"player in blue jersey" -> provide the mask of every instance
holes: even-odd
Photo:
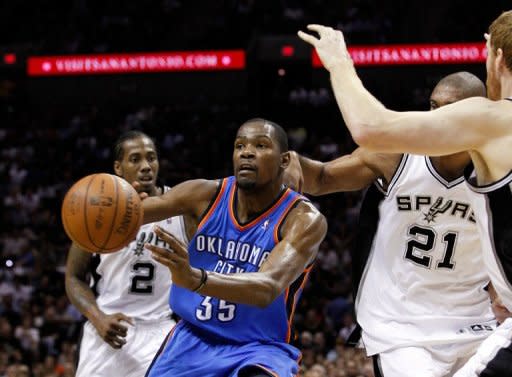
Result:
[[[325,218],[309,201],[283,185],[283,173],[290,160],[286,134],[280,126],[263,119],[254,119],[246,122],[238,129],[233,152],[234,176],[218,180],[191,180],[178,185],[162,196],[144,199],[144,222],[152,222],[181,214],[188,214],[196,220],[197,231],[187,248],[170,234],[157,227],[156,234],[170,245],[170,249],[147,244],[157,261],[169,267],[173,281],[170,297],[170,306],[182,319],[164,343],[146,375],[177,377],[187,376],[220,377],[295,376],[298,372],[299,350],[289,344],[293,314],[319,246],[325,235],[327,227]]]

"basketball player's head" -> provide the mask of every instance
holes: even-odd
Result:
[[[512,72],[512,11],[508,11],[502,13],[498,18],[493,21],[489,28],[489,34],[486,34],[487,46],[488,53],[486,62],[488,97],[493,100],[497,100],[501,99],[501,80],[504,75],[510,75]]]
[[[282,182],[283,171],[288,166],[290,159],[287,135],[283,128],[275,123],[261,118],[255,118],[246,122],[239,128],[235,139],[233,156],[234,174],[240,189],[249,191],[259,187],[274,183],[280,185]]]
[[[131,183],[135,181],[139,183],[138,191],[147,193],[150,195],[156,195],[156,182],[159,168],[159,164],[157,152],[154,142],[149,136],[142,132],[138,131],[128,131],[120,136],[114,146],[114,170],[116,174]]]
[[[432,110],[461,100],[466,98],[479,96],[484,97],[486,96],[486,91],[484,83],[476,76],[468,72],[458,72],[449,75],[440,80],[432,92],[430,98],[430,109]]]

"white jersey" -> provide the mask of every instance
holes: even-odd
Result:
[[[164,241],[155,236],[153,229],[155,224],[170,232],[177,238],[186,244],[188,244],[183,217],[178,216],[155,223],[142,225],[134,241],[120,251],[110,254],[98,254],[99,264],[93,270],[93,289],[97,294],[97,304],[102,311],[108,314],[121,312],[137,320],[158,320],[162,318],[169,317],[171,313],[168,300],[171,283],[171,276],[168,268],[154,260],[151,256],[151,252],[144,248],[144,243],[151,243],[157,245],[165,245]],[[168,191],[169,187],[165,187],[163,191]]]
[[[512,170],[510,173],[498,181],[494,183],[483,186],[477,186],[474,176],[470,176],[467,181],[473,206],[479,215],[478,220],[478,224],[484,250],[483,259],[491,280],[497,293],[509,311],[512,311],[512,217],[509,210],[512,209]]]
[[[404,155],[387,189],[377,183],[369,189],[361,210],[361,229],[367,233],[360,235],[367,240],[357,245],[363,249],[355,252],[369,257],[362,262],[361,277],[356,300],[357,319],[362,328],[362,340],[369,355],[404,346],[447,344],[475,341],[475,337],[486,337],[492,329],[490,325],[480,325],[493,320],[488,293],[484,289],[489,279],[483,264],[481,246],[475,217],[462,176],[454,181],[448,182],[437,173],[429,158],[424,156]]]

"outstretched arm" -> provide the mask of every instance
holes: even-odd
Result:
[[[340,31],[319,25],[309,25],[308,29],[318,33],[319,38],[303,32],[299,32],[299,37],[314,46],[325,67],[330,71],[332,85],[338,104],[348,128],[357,144],[372,150],[384,152],[404,152],[428,155],[443,155],[468,150],[480,150],[490,137],[499,137],[505,127],[499,122],[488,123],[490,119],[498,120],[492,114],[497,104],[484,98],[470,98],[433,111],[417,112],[397,112],[389,110],[365,89],[355,70],[344,41],[343,35]]]
[[[213,272],[207,272],[207,283],[198,291],[202,295],[212,296],[232,302],[264,307],[272,303],[291,283],[297,279],[314,259],[317,253],[319,245],[325,236],[327,229],[327,224],[323,215],[310,203],[301,203],[290,212],[282,229],[283,238],[274,248],[258,272],[250,273],[221,274]],[[190,266],[188,255],[184,246],[170,234],[158,229],[156,234],[170,245],[172,251],[156,246],[147,244],[146,247],[153,252],[153,257],[159,262],[168,266],[171,271],[174,284],[193,290],[200,286],[201,278],[201,271]]]
[[[126,342],[125,338],[127,334],[127,326],[122,323],[123,321],[128,323],[133,324],[132,319],[122,313],[116,313],[108,315],[99,309],[94,294],[87,281],[87,273],[90,267],[91,261],[91,253],[84,251],[73,243],[68,253],[65,280],[65,286],[67,295],[70,301],[91,323],[96,329],[105,342],[115,349],[121,348]]]
[[[337,192],[360,190],[365,188],[378,178],[384,178],[387,182],[393,174],[400,159],[401,155],[389,154],[382,154],[368,151],[362,148],[358,148],[352,154],[343,156],[328,162],[315,161],[292,152],[292,159],[298,159],[301,167],[304,182],[303,187],[304,192],[314,195],[322,195]]]
[[[208,206],[219,186],[219,182],[215,181],[200,179],[189,180],[175,186],[170,190],[162,195],[149,197],[143,200],[144,218],[143,222],[146,224],[163,220],[172,217],[182,215],[187,215],[197,219],[202,215]]]

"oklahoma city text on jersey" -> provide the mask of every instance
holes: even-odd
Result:
[[[228,241],[216,236],[202,235],[197,235],[196,242],[196,251],[211,253],[217,255],[222,258],[216,264],[212,271],[225,274],[232,273],[237,273],[244,272],[246,269],[228,261],[232,261],[252,264],[259,269],[270,253],[270,251],[264,251],[263,248],[255,244],[229,239]]]

